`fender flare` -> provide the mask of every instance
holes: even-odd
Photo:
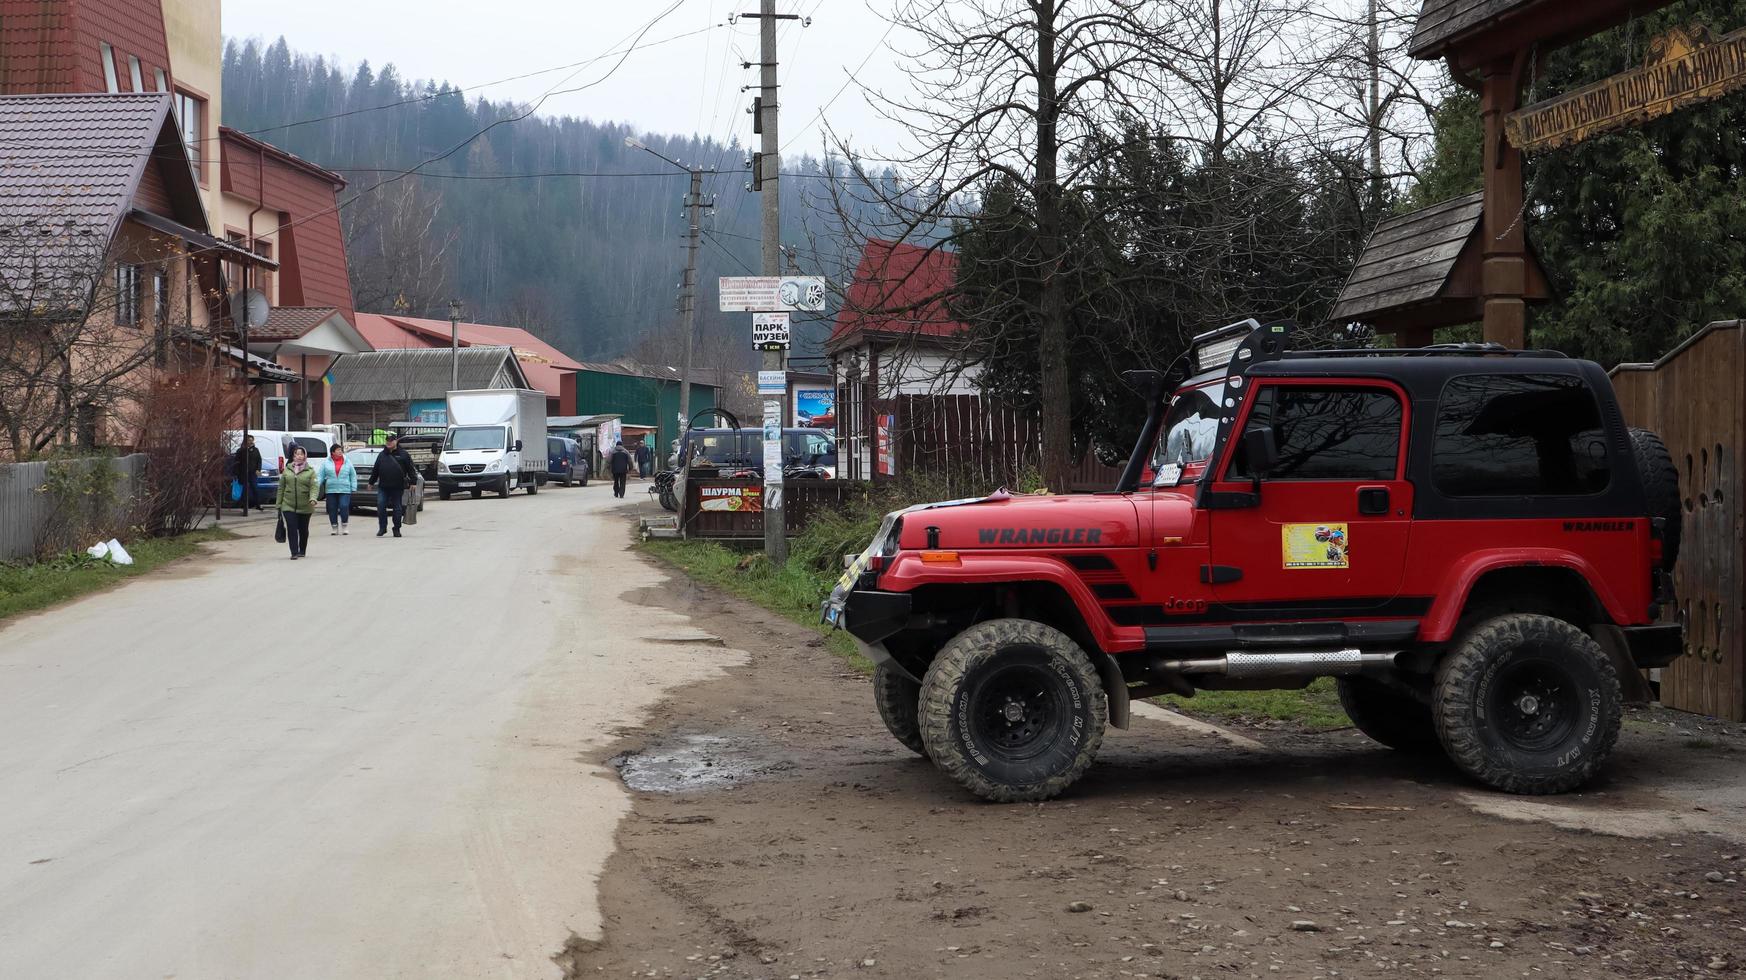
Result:
[[[1515,568],[1553,568],[1575,572],[1614,622],[1630,622],[1629,616],[1590,562],[1570,552],[1544,548],[1511,548],[1475,552],[1468,555],[1449,569],[1436,593],[1441,599],[1435,603],[1421,626],[1420,639],[1429,642],[1444,642],[1451,638],[1475,586],[1484,575],[1499,570]]]

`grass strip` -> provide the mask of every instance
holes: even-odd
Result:
[[[826,648],[862,673],[871,675],[874,665],[859,653],[849,634],[826,626],[819,621],[820,606],[834,583],[795,560],[777,570],[761,552],[736,551],[710,541],[653,539],[641,545],[646,552],[702,582],[749,601],[809,629],[824,638]]]
[[[235,534],[219,528],[206,528],[175,537],[142,539],[126,546],[135,564],[121,567],[78,551],[39,563],[0,563],[0,621],[23,614],[42,610],[150,572],[159,567],[192,554],[204,543],[235,538]]]
[[[1312,731],[1325,731],[1350,727],[1352,723],[1340,706],[1335,680],[1323,676],[1301,690],[1221,691],[1198,691],[1192,699],[1171,695],[1150,699],[1155,703],[1173,708],[1197,717],[1247,723],[1262,721],[1284,722]]]

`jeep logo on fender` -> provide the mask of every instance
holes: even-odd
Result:
[[[1635,530],[1635,520],[1626,520],[1624,521],[1563,521],[1563,531],[1568,532],[1629,532]]]
[[[978,532],[979,543],[983,545],[1070,544],[1082,544],[1095,545],[1101,542],[1102,528],[981,528]]]

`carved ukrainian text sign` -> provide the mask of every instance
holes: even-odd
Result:
[[[1692,105],[1713,100],[1746,85],[1746,29],[1712,41],[1706,28],[1675,29],[1651,42],[1645,67],[1628,71],[1554,99],[1509,113],[1504,126],[1511,144],[1524,151],[1542,151],[1569,146],[1601,134],[1646,122]]]

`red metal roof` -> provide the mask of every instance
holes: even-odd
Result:
[[[950,317],[943,300],[955,283],[957,255],[942,248],[870,239],[864,250],[826,345],[831,351],[854,344],[864,335],[949,337],[967,330],[969,326]]]
[[[335,307],[350,319],[354,313],[345,246],[337,206],[337,190],[345,185],[341,177],[273,146],[227,128],[221,130],[221,186],[224,191],[261,204],[284,215],[284,225],[278,229],[278,255],[282,272],[279,284],[279,301],[286,306]]]
[[[514,349],[519,365],[532,385],[553,398],[560,398],[563,374],[583,369],[583,365],[526,330],[496,325],[461,322],[456,326],[460,346],[499,346]],[[376,350],[448,346],[450,339],[450,321],[392,315],[360,313],[356,315],[356,327]]]

